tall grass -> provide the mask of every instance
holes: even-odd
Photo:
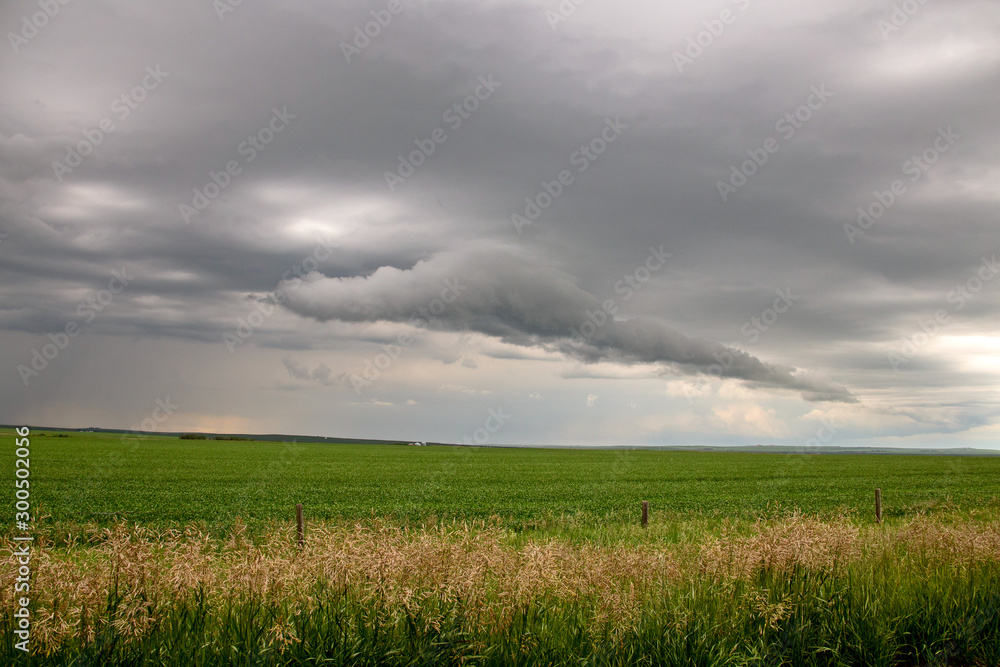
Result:
[[[43,546],[34,562],[33,655],[25,658],[6,641],[0,650],[2,664],[115,665],[475,664],[480,665],[1000,665],[1000,524],[959,519],[949,522],[917,518],[889,528],[795,516],[781,520],[738,525],[695,539],[578,543],[558,538],[527,539],[491,525],[408,528],[381,523],[311,526],[305,548],[296,547],[291,533],[280,531],[251,540],[238,525],[223,539],[192,530],[155,533],[133,525],[92,532],[76,543]],[[13,597],[7,590],[0,599],[0,631],[11,637]],[[3,564],[5,577],[14,568],[10,559]]]

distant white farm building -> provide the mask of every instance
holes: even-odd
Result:
[[[409,446],[427,446],[427,442],[415,441],[417,442],[413,442],[409,443]]]

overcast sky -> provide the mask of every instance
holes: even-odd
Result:
[[[183,0],[167,3],[77,0],[65,4],[11,0],[0,11],[5,37],[0,113],[0,423],[541,444],[754,444],[1000,447],[1000,225],[1000,6],[994,0],[634,2],[383,0],[363,2]]]

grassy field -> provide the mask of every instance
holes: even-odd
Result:
[[[31,498],[36,517],[31,565],[32,654],[26,656],[7,641],[0,648],[0,663],[16,665],[808,665],[959,665],[1000,666],[1000,458],[788,455],[631,451],[531,450],[336,444],[293,444],[33,432],[31,438]],[[0,632],[10,638],[15,627],[13,586],[0,588]],[[306,544],[298,546],[291,518],[297,501],[307,508]],[[881,526],[873,522],[873,491],[883,489],[886,519]],[[19,564],[11,551],[0,560],[2,579],[14,580]],[[13,434],[0,432],[6,464],[13,471]],[[642,499],[654,508],[648,529],[637,525]]]
[[[408,521],[497,518],[511,526],[543,526],[571,519],[580,522],[627,522],[636,520],[639,502],[650,501],[654,517],[706,516],[747,518],[791,512],[872,515],[874,489],[881,486],[888,519],[947,508],[1000,509],[1000,457],[879,456],[746,454],[651,451],[596,451],[199,441],[86,433],[60,437],[32,434],[32,498],[38,513],[57,523],[111,520],[115,511],[132,521],[161,527],[172,522],[230,526],[237,516],[250,523],[289,520],[295,503],[303,503],[310,518],[354,520],[374,515]],[[13,468],[13,446],[3,448],[3,466]],[[5,486],[9,503],[13,504],[13,488]]]

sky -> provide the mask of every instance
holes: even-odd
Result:
[[[820,1],[726,0],[683,2],[375,0],[368,2],[185,0],[170,2],[11,0],[0,8],[5,41],[0,71],[0,423],[145,430],[274,433],[489,444],[614,445],[756,445],[1000,448],[1000,284],[998,208],[1000,201],[1000,6],[993,0]]]

